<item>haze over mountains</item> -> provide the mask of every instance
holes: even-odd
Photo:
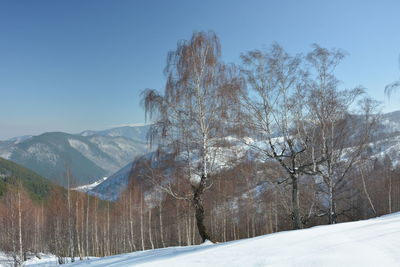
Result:
[[[64,174],[68,168],[71,172],[77,185],[87,184],[95,181],[102,177],[111,175],[130,162],[137,156],[147,152],[146,135],[149,126],[125,126],[99,131],[87,131],[77,134],[71,134],[60,132],[52,132],[46,133],[36,136],[26,136],[13,138],[6,141],[0,142],[0,157],[16,162],[61,185],[65,184]]]

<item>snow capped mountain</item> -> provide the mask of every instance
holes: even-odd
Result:
[[[126,137],[116,136],[102,136],[94,135],[87,138],[92,143],[97,145],[100,150],[109,155],[113,155],[113,156],[118,163],[118,167],[113,169],[113,173],[121,168],[121,164],[125,165],[128,161],[134,160],[132,156],[140,155],[145,151],[147,151],[148,147],[144,141],[137,141]]]
[[[78,185],[93,183],[104,177],[108,176],[113,179],[108,179],[94,188],[90,192],[106,199],[116,200],[123,189],[128,183],[129,177],[129,171],[127,166],[132,164],[132,160],[138,156],[151,152],[146,143],[146,137],[150,124],[141,126],[125,126],[99,131],[85,131],[75,135],[57,132],[44,134],[37,136],[23,136],[0,142],[0,157],[11,160],[35,171],[41,175],[64,185],[63,175],[68,167],[71,171]],[[400,142],[400,111],[382,114],[376,141],[370,144],[370,154],[379,159],[388,154],[395,162],[400,162],[400,154],[398,149]],[[216,169],[227,168],[226,164],[232,156],[240,157],[246,155],[253,158],[255,152],[250,150],[243,142],[238,142],[227,136],[226,141],[231,144],[235,151],[224,148],[217,148],[219,156],[214,163]]]
[[[25,135],[23,136],[15,137],[8,140],[10,142],[12,142],[16,144],[26,140],[32,137],[32,135]]]
[[[111,175],[130,162],[137,156],[149,151],[146,142],[146,134],[148,126],[131,127],[127,126],[97,132],[89,131],[76,135],[59,132],[46,133],[36,136],[26,136],[11,139],[0,143],[0,157],[11,160],[35,171],[39,174],[52,180],[60,184],[65,184],[64,174],[67,168],[71,170],[76,184],[85,184],[93,182],[102,177]]]
[[[7,158],[9,157],[10,151],[8,151],[4,148],[14,145],[15,145],[31,138],[33,136],[29,135],[27,135],[25,136],[15,137],[5,141],[0,141],[0,157]],[[6,151],[2,151],[3,148]]]
[[[370,144],[368,153],[371,158],[375,158],[382,161],[385,156],[390,156],[396,166],[400,161],[400,111],[393,112],[381,115],[380,125],[377,134],[376,141]],[[247,160],[261,159],[256,155],[259,153],[245,144],[251,144],[258,147],[266,147],[265,142],[256,142],[250,138],[243,140],[239,140],[233,137],[228,136],[222,140],[218,140],[229,144],[229,147],[215,147],[213,154],[217,155],[213,163],[213,169],[216,171],[232,167],[238,159],[246,157]],[[100,184],[95,188],[89,192],[103,199],[113,201],[117,200],[120,194],[129,182],[130,169],[129,171],[126,165],[125,167],[112,176],[113,178],[105,181],[104,184]],[[143,157],[149,159],[153,159],[152,151]],[[193,162],[198,160],[193,152],[191,160]],[[276,137],[272,141],[280,142],[281,137]],[[108,131],[108,133],[121,131],[121,128],[116,131]],[[179,160],[179,155],[177,159]]]
[[[138,141],[143,142],[146,140],[147,133],[150,126],[151,125],[141,125],[139,126],[123,126],[109,129],[100,131],[94,131],[90,130],[82,132],[78,135],[85,136],[93,136],[95,135],[100,136],[119,137],[123,137],[134,140]]]
[[[383,160],[386,156],[393,160],[392,161],[393,166],[400,164],[400,135],[399,135],[391,137],[382,139],[375,142],[369,144],[369,153],[371,158],[375,158],[379,160]]]
[[[394,111],[396,112],[387,113],[382,115],[381,123],[385,129],[385,132],[399,132],[400,130],[400,111]]]

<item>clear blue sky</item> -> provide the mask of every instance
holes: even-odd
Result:
[[[163,88],[165,78],[163,74],[167,52],[175,48],[178,40],[189,38],[194,30],[214,30],[221,40],[224,61],[238,63],[241,52],[270,45],[275,40],[292,53],[307,52],[313,42],[326,47],[345,49],[349,54],[336,73],[346,88],[362,84],[368,89],[369,94],[386,105],[385,112],[400,109],[399,95],[388,102],[383,93],[385,84],[400,78],[398,61],[400,53],[400,0],[351,1],[296,1],[233,1],[197,1],[193,0],[169,1],[104,1],[98,0],[30,1],[0,0],[0,140],[26,134],[37,134],[47,131],[64,131],[73,133],[88,129],[102,129],[122,124],[144,122],[144,113],[140,105],[140,92],[145,88]]]

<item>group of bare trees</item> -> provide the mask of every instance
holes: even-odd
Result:
[[[0,250],[9,253],[19,265],[26,257],[41,256],[40,251],[58,255],[58,263],[64,263],[72,258],[84,260],[91,256],[104,256],[134,251],[166,247],[191,245],[201,243],[202,239],[197,230],[196,215],[190,199],[177,199],[147,180],[141,171],[139,176],[133,172],[134,178],[118,200],[112,203],[72,190],[54,189],[47,201],[32,201],[22,188],[10,187],[0,201]],[[231,168],[213,173],[214,184],[203,194],[204,224],[213,241],[222,242],[272,233],[293,228],[292,211],[292,192],[290,183],[281,183],[285,173],[280,164],[272,161],[265,162],[244,161]],[[337,222],[365,219],[389,213],[400,211],[400,169],[393,169],[391,159],[387,157],[383,162],[373,160],[363,165],[362,169],[354,168],[348,172],[346,182],[340,191],[340,197],[336,198]],[[317,183],[312,179],[302,177],[298,186],[299,192],[299,210],[302,225],[306,227],[329,223],[327,216],[320,216],[330,208],[322,190],[323,182]],[[185,184],[183,174],[176,173],[183,176],[172,187],[179,192],[191,192],[192,189]],[[154,168],[153,175],[160,175],[160,169]]]
[[[24,259],[24,253],[51,252],[58,256],[61,264],[67,259],[102,256],[174,245],[193,245],[207,240],[218,241],[235,240],[290,229],[298,229],[315,225],[363,219],[400,210],[400,187],[399,170],[388,156],[383,160],[370,158],[368,149],[379,121],[376,102],[366,97],[363,88],[342,89],[334,71],[344,57],[344,51],[313,46],[307,55],[291,55],[276,43],[266,50],[254,50],[242,54],[240,66],[224,63],[221,58],[221,45],[214,32],[195,32],[190,40],[179,42],[176,50],[169,53],[165,71],[167,80],[164,92],[148,89],[143,92],[143,103],[147,114],[153,125],[149,133],[150,141],[156,147],[156,151],[137,159],[133,166],[129,185],[117,201],[112,203],[71,190],[54,189],[49,199],[43,202],[31,202],[20,186],[10,188],[0,201],[0,250],[10,252],[19,263]]]
[[[45,209],[43,205],[37,204],[32,201],[27,193],[21,183],[8,187],[6,193],[1,197],[0,206],[0,251],[7,252],[13,259],[14,265],[21,265],[26,258],[26,252],[28,251],[37,252],[46,250],[44,235]]]
[[[291,216],[294,229],[300,229],[313,213],[309,213],[308,217],[301,214],[299,185],[305,177],[310,180],[320,180],[317,193],[323,193],[328,200],[326,211],[317,216],[327,215],[330,223],[336,223],[338,215],[336,203],[346,182],[349,172],[356,168],[363,169],[363,155],[372,136],[377,118],[376,114],[377,103],[365,96],[362,88],[341,90],[337,79],[334,74],[335,69],[344,57],[344,52],[334,49],[330,50],[315,45],[307,55],[290,55],[280,46],[276,44],[266,51],[255,50],[242,54],[242,66],[238,67],[225,64],[221,61],[219,40],[213,32],[194,33],[192,40],[180,42],[176,51],[169,53],[166,71],[167,75],[167,83],[163,94],[148,89],[144,93],[144,106],[154,123],[150,137],[152,142],[158,141],[158,155],[173,155],[174,159],[187,183],[192,189],[190,196],[179,196],[171,186],[176,179],[158,174],[156,178],[151,172],[145,175],[151,181],[178,199],[182,198],[190,200],[195,210],[198,229],[203,241],[211,238],[204,225],[204,208],[201,199],[205,189],[212,185],[213,178],[217,170],[214,163],[227,159],[218,153],[227,149],[221,149],[220,139],[230,136],[242,139],[244,144],[256,153],[255,160],[264,162],[272,161],[278,163],[283,171],[280,183],[288,183],[291,188]],[[154,164],[148,164],[149,169],[154,168]]]

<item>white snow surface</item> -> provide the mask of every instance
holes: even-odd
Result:
[[[54,166],[56,163],[58,158],[57,154],[53,153],[52,149],[47,144],[41,143],[35,143],[37,144],[30,145],[26,152],[24,151],[23,153],[24,157],[28,158],[32,157],[32,154],[36,159],[37,161],[46,162]]]
[[[104,177],[90,184],[88,184],[76,187],[72,189],[80,192],[87,192],[91,190],[106,180],[107,180],[108,177]]]
[[[98,166],[106,170],[110,170],[114,171],[119,169],[121,167],[120,166],[116,164],[117,163],[113,161],[106,157],[102,157],[97,154],[96,151],[92,150],[89,146],[89,145],[79,140],[70,138],[69,137],[68,141],[71,147],[72,147],[78,151],[84,156],[94,163]]]
[[[57,264],[58,260],[57,257],[51,254],[45,254],[41,253],[40,255],[40,259],[36,258],[38,257],[33,257],[25,262],[23,266],[38,267],[46,267],[61,266]],[[64,258],[64,260],[66,263],[70,263],[71,262],[71,258]],[[75,261],[79,261],[79,257],[75,257]],[[89,259],[95,259],[95,257],[89,257]]]
[[[8,255],[1,251],[0,252],[0,267],[14,266],[13,265],[13,259]]]
[[[116,266],[120,267],[141,266],[161,266],[165,267],[172,266],[176,267],[181,266],[262,266],[283,267],[296,266],[309,267],[380,266],[390,267],[400,265],[400,255],[398,247],[400,243],[400,213],[396,213],[368,220],[325,226],[320,226],[302,230],[281,232],[243,240],[214,244],[207,242],[201,245],[184,247],[173,247],[118,255],[77,262],[65,266],[94,266],[109,267]]]

